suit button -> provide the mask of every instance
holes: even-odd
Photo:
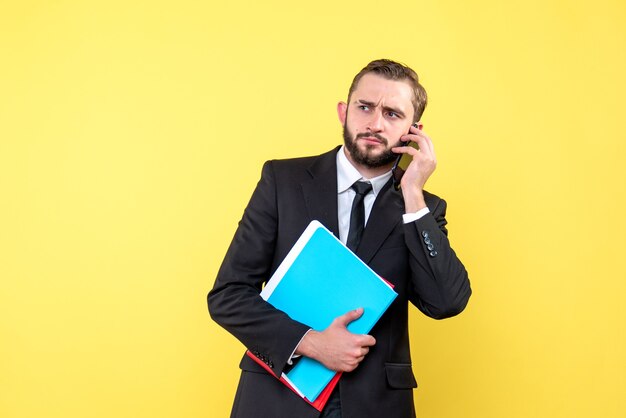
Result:
[[[428,250],[432,251],[433,249],[434,251],[434,245],[431,243],[430,242],[427,246]]]
[[[428,245],[429,244],[431,244],[431,242],[430,238],[426,237],[425,239],[424,237],[424,243]]]
[[[428,254],[432,257],[434,257],[438,254],[437,251],[434,250],[432,251]]]
[[[422,235],[424,238],[428,238],[429,236],[429,235],[428,231],[424,230],[423,232],[422,230]]]

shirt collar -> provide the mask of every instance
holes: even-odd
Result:
[[[342,193],[349,189],[355,182],[360,180],[368,182],[372,184],[372,189],[375,197],[392,176],[391,170],[379,176],[369,179],[365,179],[352,164],[347,158],[345,154],[344,146],[342,145],[337,154],[337,174],[338,194]]]

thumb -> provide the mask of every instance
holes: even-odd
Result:
[[[345,327],[350,323],[361,317],[363,313],[363,308],[358,308],[354,310],[352,310],[336,318],[334,322],[338,325]]]

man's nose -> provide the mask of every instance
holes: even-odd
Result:
[[[381,112],[375,111],[372,115],[367,127],[369,131],[374,132],[379,132],[383,130],[383,123],[384,121],[383,116]]]

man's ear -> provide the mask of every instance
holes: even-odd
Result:
[[[343,127],[344,125],[345,127],[347,112],[347,104],[344,102],[338,102],[337,107],[337,109],[338,117]]]

